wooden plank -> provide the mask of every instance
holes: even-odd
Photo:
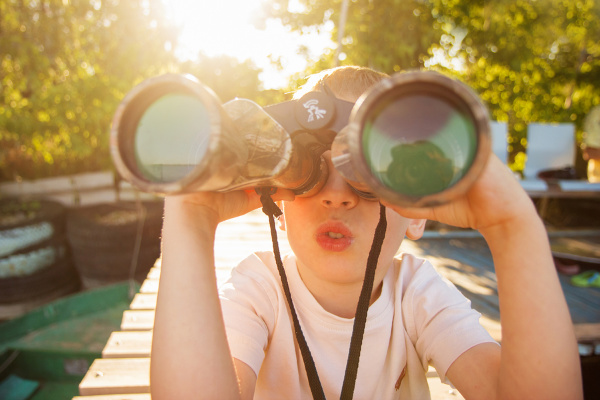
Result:
[[[61,194],[43,194],[42,197],[46,199],[60,203],[67,207],[75,207],[79,205],[79,200],[75,192],[68,192]]]
[[[109,171],[103,171],[99,172],[95,172],[83,173],[70,176],[72,183],[73,187],[77,190],[94,189],[99,188],[114,187],[114,174]]]
[[[496,342],[501,343],[502,341],[502,334],[500,321],[481,315],[479,322],[486,330]]]
[[[149,393],[149,378],[150,358],[127,358],[125,359],[96,359],[92,364],[81,382],[79,386],[79,393],[84,396],[93,395],[124,394],[128,394]]]
[[[118,193],[118,197],[119,201],[135,201],[138,199],[145,201],[152,201],[158,199],[159,197],[155,195],[148,193],[140,192],[133,190],[125,190]]]
[[[581,259],[584,261],[591,260],[588,262],[593,262],[598,263],[598,259],[600,259],[600,250],[597,241],[592,238],[587,239],[583,238],[568,238],[563,237],[559,238],[552,238],[551,241],[552,252],[559,253],[574,260]]]
[[[0,189],[2,193],[19,196],[34,195],[39,195],[47,193],[57,193],[69,191],[72,191],[72,184],[71,177],[57,177],[33,180],[27,180],[16,182],[4,183],[0,185]]]
[[[151,400],[151,397],[149,393],[145,394],[123,394],[103,395],[81,396],[77,396],[72,398],[72,400]]]
[[[149,294],[155,294],[158,292],[158,288],[159,280],[157,279],[145,279],[140,288],[140,293]]]
[[[438,376],[434,377],[427,377],[430,394],[432,400],[464,400],[464,397],[455,389],[453,387],[441,382]]]
[[[0,185],[0,190],[4,193],[15,195],[50,195],[74,193],[99,190],[104,189],[114,189],[114,182],[113,173],[109,171],[86,173],[64,176],[46,178],[34,180],[26,180],[18,182],[14,182],[4,183]]]
[[[102,352],[102,358],[132,358],[149,357],[151,352],[152,331],[142,331],[138,332],[134,331],[118,331],[112,333],[107,343]]]
[[[118,192],[119,196],[119,200],[124,201],[134,201],[138,199],[145,200],[155,200],[161,197],[154,194],[150,193],[141,192],[136,188],[132,186],[128,181],[120,180],[118,186],[119,191]]]
[[[576,336],[579,342],[589,341],[600,340],[600,323],[584,323],[580,324],[574,324],[575,332]]]
[[[155,266],[151,268],[147,276],[148,279],[153,279],[158,280],[160,276],[160,267],[157,267]]]
[[[496,341],[502,341],[497,284],[490,252],[484,240],[480,238],[455,237],[448,239],[429,239],[414,241],[405,241],[402,245],[404,251],[427,258],[441,274],[453,282],[462,293],[472,301],[473,308],[482,313],[481,323]],[[575,332],[579,342],[600,340],[600,293],[594,288],[586,288],[576,287],[570,284],[570,277],[559,274],[561,285],[573,320]],[[580,237],[567,239],[571,245],[586,249],[597,248],[600,242],[600,236],[596,235],[591,237]],[[553,238],[552,242],[563,239]]]
[[[51,199],[68,206],[89,205],[108,202],[112,203],[118,201],[155,200],[159,197],[153,194],[140,192],[122,180],[118,186],[119,192],[115,185],[113,171],[102,171],[64,176],[25,181],[4,183],[0,184],[0,192],[16,196],[33,196]]]
[[[130,310],[154,310],[156,307],[157,298],[157,294],[153,293],[137,293],[134,297],[133,301],[130,305]]]
[[[94,192],[83,192],[77,194],[78,201],[78,205],[82,206],[93,205],[104,203],[116,203],[117,199],[116,191],[110,187],[106,189],[93,191]]]
[[[124,310],[121,326],[121,331],[139,331],[150,330],[153,328],[154,318],[155,314],[153,310]]]

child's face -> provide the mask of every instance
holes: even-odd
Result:
[[[293,202],[284,202],[284,223],[290,245],[296,256],[299,269],[303,279],[317,279],[325,282],[343,284],[362,284],[369,252],[373,241],[375,229],[379,221],[380,202],[365,200],[356,194],[332,165],[329,152],[323,154],[328,164],[329,176],[325,185],[316,195],[309,197],[297,197]],[[387,229],[379,260],[376,276],[376,282],[380,282],[391,264],[393,258],[397,252],[411,221],[388,209],[387,214]]]

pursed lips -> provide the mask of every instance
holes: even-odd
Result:
[[[337,251],[337,252],[346,250],[352,243],[354,239],[352,232],[346,225],[340,222],[329,222],[322,225],[317,229],[316,238],[317,243],[324,249],[330,251]]]

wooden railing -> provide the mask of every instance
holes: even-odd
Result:
[[[53,200],[69,207],[102,203],[111,203],[121,201],[131,201],[138,198],[145,199],[152,199],[156,197],[146,193],[139,192],[128,183],[122,180],[111,171],[102,171],[34,180],[28,180],[0,183],[0,194],[5,196],[32,197],[38,197]]]

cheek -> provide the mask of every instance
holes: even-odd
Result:
[[[290,234],[290,226],[293,232],[295,227],[303,225],[302,221],[307,221],[307,213],[308,211],[300,199],[296,199],[295,201],[291,202],[283,202],[282,212],[284,213],[280,220],[280,224],[284,226],[285,230]]]
[[[403,235],[408,225],[408,220],[389,208],[386,208],[386,222],[387,226],[386,235],[397,235],[399,231]],[[380,206],[378,202],[371,202],[363,201],[367,206],[363,208],[362,219],[365,225],[365,229],[374,231],[380,221]]]
[[[299,211],[299,207],[300,201],[296,200],[292,202],[283,201],[282,204],[281,210],[282,210],[287,221],[288,220],[293,220],[298,213]]]
[[[405,235],[409,225],[410,221],[391,210],[386,213],[387,225],[385,244],[391,246],[392,248],[399,247]]]

